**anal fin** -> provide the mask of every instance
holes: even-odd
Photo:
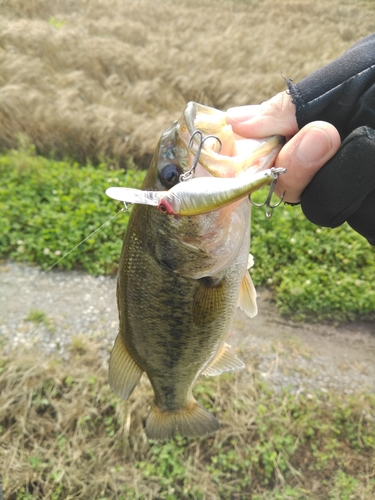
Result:
[[[143,372],[141,368],[137,365],[128,352],[124,344],[121,334],[118,335],[111,353],[109,364],[109,380],[111,388],[117,395],[123,399],[128,399],[140,379]]]
[[[185,407],[174,411],[161,410],[155,403],[150,409],[146,422],[146,434],[149,439],[160,440],[168,440],[173,438],[177,435],[184,437],[197,437],[206,435],[216,431],[220,428],[220,424],[214,416],[194,399]]]
[[[214,358],[213,362],[203,371],[203,375],[210,376],[214,376],[219,375],[226,372],[236,371],[245,368],[245,364],[229,349],[231,349],[228,344],[224,344],[218,355]]]

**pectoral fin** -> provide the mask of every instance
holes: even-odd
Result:
[[[128,399],[140,379],[143,372],[142,370],[131,357],[126,348],[120,334],[118,334],[110,357],[109,366],[109,380],[111,388],[117,395],[123,399]]]
[[[223,373],[228,372],[239,370],[245,368],[245,364],[229,349],[231,349],[228,344],[224,344],[222,348],[219,353],[210,365],[203,371],[203,375],[210,376],[214,376],[219,375]]]
[[[205,326],[213,322],[218,316],[219,312],[221,312],[225,306],[227,300],[225,290],[225,278],[218,282],[210,278],[203,278],[201,283],[195,295],[193,303],[193,320],[195,325],[200,326]]]
[[[241,285],[238,305],[250,318],[255,317],[258,311],[256,301],[257,294],[256,296],[256,291],[248,271],[246,271]]]

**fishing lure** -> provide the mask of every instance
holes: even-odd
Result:
[[[203,177],[191,179],[187,182],[180,182],[167,191],[144,191],[131,188],[117,187],[108,188],[106,194],[113,199],[127,203],[145,204],[157,207],[162,214],[185,216],[198,215],[219,209],[243,198],[267,184],[273,181],[272,192],[279,175],[285,172],[285,168],[272,168],[256,173],[246,171],[234,178],[225,178]],[[269,194],[266,202],[268,207],[271,199]]]

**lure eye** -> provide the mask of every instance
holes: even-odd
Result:
[[[164,166],[160,172],[159,175],[162,185],[168,189],[172,188],[175,185],[179,182],[179,178],[182,173],[182,169],[178,166],[174,164],[169,164],[165,166]]]
[[[161,213],[171,215],[175,214],[174,213],[173,209],[169,201],[165,200],[160,200],[159,204],[158,205],[158,209]]]

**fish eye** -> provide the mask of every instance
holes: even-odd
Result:
[[[159,174],[160,180],[164,187],[168,188],[169,189],[171,188],[179,182],[179,178],[182,173],[183,173],[182,169],[178,166],[174,164],[169,164],[165,166],[164,166],[160,172]]]

